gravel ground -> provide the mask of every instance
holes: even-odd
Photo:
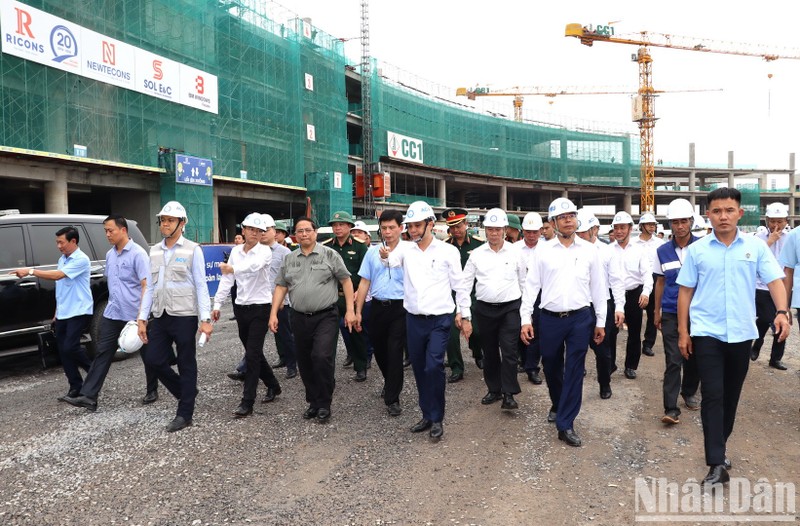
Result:
[[[705,476],[699,412],[683,411],[680,425],[668,428],[660,424],[663,353],[659,341],[654,358],[643,357],[637,381],[615,373],[611,400],[599,399],[592,356],[588,357],[583,408],[575,426],[585,446],[571,449],[556,439],[555,427],[544,420],[549,406],[546,387],[523,382],[519,411],[509,414],[479,403],[486,390],[479,370],[470,362],[463,382],[448,386],[444,439],[437,444],[407,430],[419,419],[413,375],[407,368],[401,417],[389,418],[380,397],[382,381],[377,365],[370,370],[365,384],[352,381],[353,371],[342,367],[344,352],[340,344],[332,421],[323,425],[301,419],[306,406],[300,377],[286,381],[284,369],[277,371],[284,391],[273,404],[258,404],[252,417],[236,421],[230,416],[241,398],[241,384],[225,377],[243,353],[229,311],[224,313],[212,339],[198,354],[200,390],[193,427],[171,435],[163,429],[174,415],[176,401],[161,387],[159,402],[143,407],[144,375],[139,357],[113,364],[95,414],[55,401],[67,388],[60,369],[41,371],[31,365],[0,363],[0,525],[171,525],[274,524],[367,525],[402,524],[630,524],[634,522],[634,479],[645,475],[680,481]],[[739,476],[800,483],[800,397],[797,371],[800,366],[798,334],[791,336],[785,361],[791,369],[783,373],[766,367],[767,350],[751,368],[728,452]],[[268,361],[276,362],[274,339],[268,336]]]

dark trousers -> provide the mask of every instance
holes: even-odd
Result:
[[[339,318],[337,309],[333,308],[310,316],[292,310],[290,316],[295,339],[295,353],[299,372],[305,388],[306,400],[311,407],[330,409],[335,385],[335,378],[334,373],[336,344],[338,337],[338,322]]]
[[[662,312],[662,336],[665,353],[665,371],[663,381],[663,399],[665,412],[672,410],[676,411],[680,414],[678,406],[678,395],[691,396],[696,394],[700,381],[697,369],[696,353],[692,353],[688,360],[684,359],[678,348],[678,332],[677,313]]]
[[[642,292],[643,287],[639,286],[634,289],[625,292],[626,301],[624,312],[628,330],[628,336],[626,346],[625,368],[630,369],[637,370],[641,356],[642,341],[641,338],[641,331],[643,315],[643,311],[638,305]],[[616,365],[615,346],[612,352],[613,365]]]
[[[540,308],[541,292],[540,292],[534,305],[534,309],[532,315],[531,323],[534,330],[534,337],[527,346],[520,339],[519,343],[520,355],[520,359],[526,372],[534,372],[538,373],[540,370],[541,355],[539,341],[540,319],[541,313]]]
[[[152,318],[148,324],[148,349],[144,356],[145,364],[150,366],[160,381],[178,401],[176,415],[188,420],[192,420],[197,392],[197,379],[196,342],[195,338],[198,328],[198,316],[172,316],[164,312],[161,316]],[[170,363],[173,359],[172,344],[176,347],[178,374],[173,370]]]
[[[80,315],[69,318],[55,320],[55,336],[59,355],[65,375],[68,381],[70,391],[81,391],[84,381],[79,369],[87,371],[91,368],[91,362],[86,351],[81,345],[80,340],[92,319],[92,315]]]
[[[517,377],[517,367],[518,363],[517,348],[521,324],[519,312],[521,300],[517,300],[495,305],[476,300],[473,316],[481,327],[480,339],[484,358],[484,380],[490,393],[517,394],[521,391]]]
[[[751,342],[726,343],[711,337],[693,337],[692,342],[701,384],[702,403],[701,408],[701,416],[704,438],[706,463],[710,466],[723,465],[726,454],[726,443],[733,430],[740,394],[748,371]]]
[[[365,335],[356,331],[350,332],[347,328],[344,322],[344,318],[346,311],[345,301],[343,297],[340,297],[337,303],[337,307],[339,316],[338,324],[348,356],[353,360],[353,367],[356,372],[366,370],[367,360],[367,347]],[[336,350],[336,343],[334,343],[334,353]]]
[[[287,305],[278,311],[277,315],[279,323],[278,332],[274,334],[277,352],[280,359],[284,361],[288,369],[297,369],[297,364],[294,349],[294,341],[289,314],[290,307]],[[238,372],[245,374],[247,370],[246,356],[243,356],[236,368]],[[272,304],[267,304],[268,313],[271,312]]]
[[[84,381],[81,394],[90,398],[96,399],[104,383],[118,348],[118,339],[122,329],[126,326],[126,321],[114,320],[102,316],[99,331],[99,337],[96,343],[96,354]],[[151,380],[154,384],[153,391],[157,386],[157,377],[145,365],[148,387],[150,393]],[[144,347],[139,353],[145,352]]]
[[[399,401],[399,397],[403,387],[404,380],[403,353],[406,343],[406,312],[404,308],[402,299],[384,301],[373,299],[370,320],[370,340],[374,347],[374,354],[376,362],[384,378],[384,402],[388,405]]]
[[[242,404],[252,407],[255,401],[259,378],[263,381],[266,387],[274,389],[280,389],[280,385],[266,359],[263,351],[268,325],[269,308],[268,304],[252,305],[240,305],[234,304],[233,309],[237,324],[239,338],[245,349],[246,370],[243,389]]]
[[[596,344],[591,336],[589,344],[595,355],[598,384],[602,388],[610,387],[611,361],[611,350],[610,343],[613,333],[616,328],[614,321],[615,304],[612,298],[607,301],[607,308],[605,328],[605,336],[603,340],[600,344]]]
[[[548,315],[543,312],[541,322],[542,327],[540,341],[543,368],[553,409],[557,412],[556,427],[561,431],[572,429],[582,403],[582,392],[585,364],[585,358],[593,331],[595,316],[591,309],[586,309],[571,316],[563,318]]]
[[[448,363],[453,374],[464,373],[464,361],[461,349],[461,344],[460,331],[453,322],[455,317],[456,312],[455,310],[451,316],[451,331],[449,335],[446,353]],[[480,324],[475,320],[473,320],[473,331],[468,341],[468,346],[472,353],[473,359],[477,360],[482,358],[480,339]],[[472,306],[474,309],[475,301],[473,297]]]
[[[645,311],[646,315],[646,319],[643,342],[642,346],[652,349],[654,347],[657,335],[657,329],[654,323],[655,292],[653,290],[649,296],[649,300]],[[655,283],[658,276],[660,275],[653,274],[653,282]]]
[[[445,383],[444,360],[452,323],[452,314],[447,314],[432,316],[420,316],[407,314],[406,321],[408,352],[415,378],[419,397],[419,405],[424,419],[434,422],[441,422],[444,416],[445,406]]]
[[[765,337],[768,331],[773,328],[773,323],[777,310],[773,302],[769,291],[760,290],[756,289],[755,304],[757,317],[756,322],[759,336],[753,343],[752,350],[756,352],[760,350],[764,342]],[[773,335],[770,362],[773,363],[782,360],[785,350],[786,340],[780,342]]]
[[[156,374],[147,363],[146,354],[148,345],[143,345],[139,352],[144,368],[146,380],[146,392],[149,393],[157,391],[158,385],[158,378]],[[175,361],[174,351],[171,358]]]

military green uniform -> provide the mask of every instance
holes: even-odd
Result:
[[[461,350],[460,330],[452,323],[451,330],[447,350],[447,357],[451,370],[451,375],[463,374],[464,370],[464,362]],[[472,251],[486,242],[467,233],[464,243],[459,246],[456,242],[454,238],[448,238],[446,242],[455,246],[460,252],[462,268],[463,269]],[[468,345],[476,362],[482,359],[482,353],[480,345],[479,328],[473,316],[472,323],[473,332],[468,341]],[[472,305],[473,309],[476,300],[474,286],[471,295]]]

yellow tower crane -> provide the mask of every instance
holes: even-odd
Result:
[[[578,38],[583,45],[591,46],[596,42],[612,42],[639,46],[636,59],[639,65],[639,110],[635,120],[639,123],[641,148],[641,192],[640,211],[654,211],[654,195],[655,175],[653,145],[653,129],[655,124],[654,101],[656,91],[652,85],[652,58],[648,47],[659,47],[707,53],[760,57],[767,61],[773,61],[779,59],[800,59],[800,50],[785,48],[781,49],[768,47],[763,45],[739,43],[648,32],[644,31],[632,34],[616,34],[614,25],[600,25],[593,27],[575,23],[566,24],[565,36]]]

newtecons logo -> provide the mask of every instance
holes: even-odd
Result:
[[[388,156],[394,158],[410,161],[423,164],[423,141],[415,138],[409,137],[391,132],[387,132]]]

